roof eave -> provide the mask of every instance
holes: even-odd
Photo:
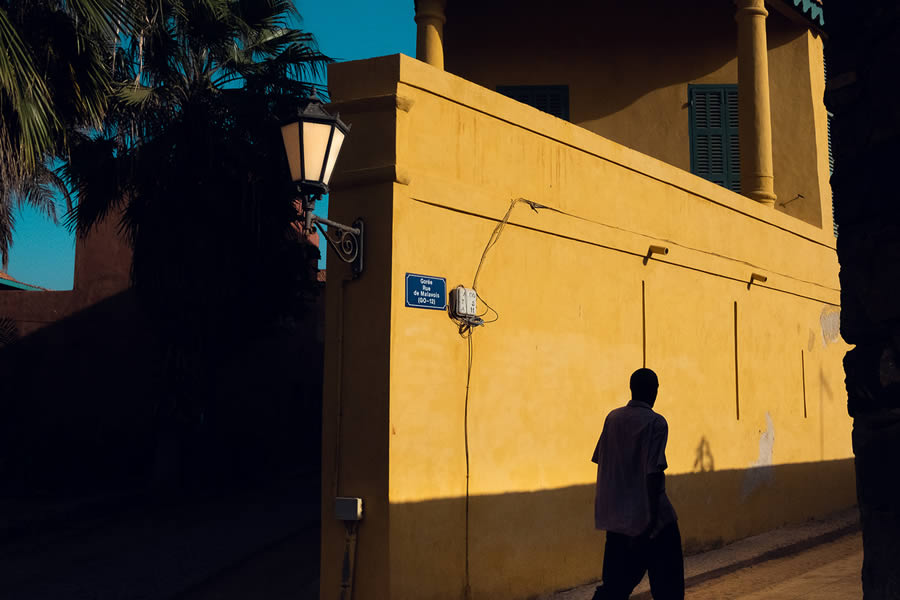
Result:
[[[825,29],[825,23],[823,6],[818,2],[811,0],[766,0],[767,4],[796,23],[803,26],[824,37],[827,38],[827,33]]]

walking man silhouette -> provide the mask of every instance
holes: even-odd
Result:
[[[675,511],[665,492],[664,471],[667,467],[665,453],[668,431],[667,421],[653,410],[659,386],[657,375],[650,369],[640,368],[630,378],[631,400],[625,406],[612,410],[607,417],[592,459],[597,465],[595,512],[595,527],[607,532],[602,571],[602,584],[595,589],[594,600],[626,600],[648,571],[653,600],[682,600],[684,596],[684,571],[680,532]]]

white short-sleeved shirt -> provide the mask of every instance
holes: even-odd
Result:
[[[650,523],[650,514],[647,485],[647,474],[662,473],[667,467],[665,452],[668,430],[667,421],[646,403],[632,400],[625,406],[611,411],[607,417],[592,459],[598,465],[595,506],[595,528],[635,536],[644,532]],[[678,518],[668,498],[663,484],[659,501],[658,526],[662,527]]]

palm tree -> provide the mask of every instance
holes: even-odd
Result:
[[[121,228],[133,249],[132,284],[161,341],[166,356],[164,382],[170,396],[160,401],[161,421],[199,422],[210,408],[207,385],[220,360],[255,335],[292,316],[315,282],[306,271],[315,248],[297,242],[290,223],[296,221],[295,192],[283,153],[279,125],[317,85],[307,82],[323,74],[328,59],[317,50],[311,35],[298,29],[299,15],[288,0],[142,0],[137,9],[141,26],[116,55],[114,95],[101,132],[71,138],[70,155],[61,172],[78,200],[69,222],[82,237],[104,218],[121,218]]]
[[[64,157],[71,131],[100,126],[111,90],[111,52],[116,40],[132,23],[128,0],[0,0],[0,150],[0,264],[7,265],[15,219],[15,209],[29,203],[53,221],[57,219],[56,196],[62,195],[71,208],[71,201],[61,180],[51,168],[57,158]]]
[[[113,212],[122,211],[122,229],[133,247],[133,285],[155,308],[170,303],[172,291],[222,300],[224,294],[235,294],[231,282],[249,283],[270,267],[271,253],[279,250],[297,216],[292,202],[296,196],[281,149],[279,123],[297,110],[299,101],[321,86],[307,82],[322,75],[329,59],[317,51],[311,35],[293,27],[300,18],[289,0],[145,0],[135,8],[142,26],[126,41],[116,62],[115,92],[101,132],[70,137],[70,155],[61,172],[78,199],[68,223],[82,236]],[[266,281],[279,281],[279,274],[267,273]]]

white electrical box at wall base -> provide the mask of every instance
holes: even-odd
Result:
[[[361,498],[355,497],[336,497],[335,502],[335,515],[338,520],[347,521],[358,521],[362,519],[363,503]]]

